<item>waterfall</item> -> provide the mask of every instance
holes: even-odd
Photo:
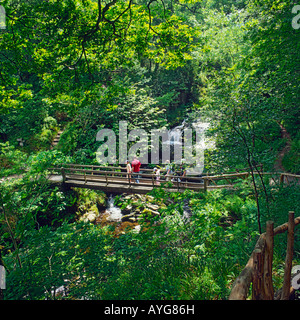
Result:
[[[185,120],[184,120],[181,125],[177,126],[172,129],[168,131],[168,140],[163,142],[163,144],[176,145],[182,145],[182,131],[185,125]]]
[[[105,213],[109,215],[109,218],[107,218],[111,221],[121,221],[122,216],[121,209],[115,206],[114,204],[114,200],[115,200],[113,196],[111,194],[108,200],[107,207]]]

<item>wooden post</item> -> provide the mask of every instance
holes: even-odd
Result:
[[[63,183],[65,183],[66,180],[65,169],[63,166],[61,169],[61,171],[63,179]]]
[[[84,175],[85,185],[87,183],[86,176],[86,172],[84,170]]]
[[[274,298],[274,292],[272,280],[272,265],[273,259],[274,237],[274,222],[272,221],[267,221],[266,228],[266,242],[264,258],[264,272],[263,277],[264,291],[264,295],[263,300],[273,300]]]
[[[205,178],[204,181],[204,190],[206,193],[208,184],[208,179]]]
[[[281,174],[280,177],[280,185],[282,185],[284,181],[284,174]]]
[[[260,249],[255,249],[253,252],[253,277],[252,284],[253,282],[252,289],[252,299],[255,300],[261,300],[263,296],[263,259],[262,250]]]
[[[105,173],[106,182],[106,186],[108,186],[108,182],[107,173]]]
[[[0,267],[4,268],[4,263],[3,263],[1,250],[4,248],[0,245]],[[1,288],[0,286],[0,301],[3,300],[4,300],[4,293]],[[1,279],[0,282],[1,284]],[[0,275],[1,277],[1,273]]]
[[[128,173],[127,177],[128,175],[129,188],[131,188],[131,173]]]
[[[291,283],[291,278],[292,260],[293,256],[294,240],[294,229],[295,225],[294,216],[294,212],[290,210],[289,214],[288,227],[287,246],[287,250],[285,264],[284,277],[284,281],[282,289],[281,300],[289,300],[290,291]]]

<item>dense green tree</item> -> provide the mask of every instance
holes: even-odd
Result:
[[[286,222],[289,209],[299,216],[299,186],[295,184],[286,185],[257,174],[260,163],[266,171],[285,170],[299,173],[299,31],[292,27],[294,1],[260,0],[159,0],[27,0],[6,0],[1,2],[6,10],[6,29],[0,29],[0,258],[7,271],[7,289],[4,293],[6,299],[57,299],[57,288],[63,289],[67,299],[224,299],[228,297],[230,286],[245,264],[260,233],[264,231],[265,222],[271,218],[278,225]],[[139,222],[141,229],[120,231],[120,224],[96,225],[80,222],[80,215],[105,201],[105,196],[91,191],[66,190],[46,183],[50,167],[72,162],[96,164],[96,133],[104,127],[118,132],[120,120],[128,121],[128,130],[140,128],[147,130],[178,125],[184,120],[189,124],[196,120],[210,121],[208,133],[216,146],[205,152],[205,170],[217,173],[248,167],[252,174],[248,179],[239,182],[234,190],[221,190],[198,193],[187,191],[183,193],[169,193],[160,187],[153,190],[152,195],[159,208],[159,215],[152,216],[146,211]],[[279,236],[275,241],[274,265],[277,269],[274,282],[277,289],[285,255],[285,238]],[[48,150],[59,128],[64,130],[57,148]],[[295,261],[299,261],[299,240],[295,234]],[[131,200],[119,200],[123,209],[129,205]]]

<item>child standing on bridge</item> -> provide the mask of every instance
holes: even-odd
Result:
[[[160,168],[154,168],[153,173],[155,174],[156,180],[156,185],[160,185]]]

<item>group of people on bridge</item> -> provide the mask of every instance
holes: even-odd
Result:
[[[185,181],[187,166],[183,158],[181,164],[178,169],[175,164],[170,162],[168,159],[166,162],[165,173],[166,181],[175,181],[174,179],[179,182],[184,181]],[[141,162],[139,161],[137,157],[134,157],[133,161],[130,163],[129,159],[125,161],[127,173],[127,179],[128,177],[130,183],[132,182],[132,178],[136,183],[139,183]],[[153,169],[153,173],[155,176],[155,181],[156,185],[160,185],[160,182],[161,168],[158,166]],[[178,176],[175,179],[174,176]]]

